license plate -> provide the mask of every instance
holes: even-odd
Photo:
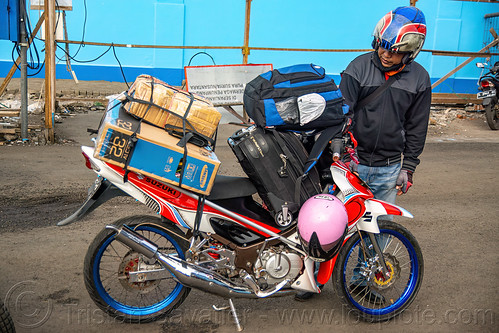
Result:
[[[487,91],[482,91],[477,93],[477,97],[478,99],[482,99],[495,96],[496,95],[496,91],[494,90],[485,90]]]

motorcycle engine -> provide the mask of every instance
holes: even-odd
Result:
[[[293,279],[298,275],[302,268],[303,262],[299,254],[280,250],[281,249],[272,248],[263,251],[256,262],[254,268],[255,275],[260,283],[263,279],[268,285],[276,284],[286,279]]]

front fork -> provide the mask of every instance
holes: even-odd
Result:
[[[377,256],[380,264],[381,272],[384,277],[389,278],[391,274],[384,258],[384,255],[380,247],[377,238],[374,236],[377,234],[370,232],[366,232]],[[360,239],[361,243],[361,246],[365,260],[368,261],[369,256],[368,253],[368,247],[366,243],[365,243],[361,233],[360,230],[356,230],[359,234]]]
[[[368,235],[375,251],[377,253],[381,266],[382,271],[381,273],[387,278],[389,278],[391,273],[389,271],[385,261],[383,253],[380,248],[377,240],[374,233],[368,233]]]

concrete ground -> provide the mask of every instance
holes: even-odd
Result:
[[[473,119],[458,119],[445,128],[431,131],[414,179],[415,184],[407,194],[399,198],[397,203],[414,214],[414,219],[396,219],[416,236],[422,249],[425,262],[425,274],[423,284],[416,300],[402,315],[389,322],[378,324],[361,323],[341,305],[329,282],[322,294],[304,303],[294,301],[293,297],[257,300],[234,300],[246,332],[295,332],[302,331],[325,332],[337,331],[344,332],[372,331],[401,332],[497,332],[499,307],[499,262],[498,201],[499,131],[492,132],[481,117]],[[235,327],[229,314],[212,311],[212,305],[226,305],[225,300],[195,290],[171,317],[161,322],[138,325],[123,324],[104,314],[96,307],[86,292],[83,282],[83,261],[88,245],[103,227],[121,217],[140,213],[151,214],[147,208],[125,198],[112,199],[78,223],[59,228],[54,224],[75,210],[84,199],[95,175],[85,167],[79,146],[92,144],[85,128],[96,128],[102,112],[87,112],[65,119],[55,127],[56,133],[67,140],[65,144],[38,146],[10,145],[0,146],[0,166],[2,173],[0,199],[0,251],[3,261],[0,271],[0,295],[8,304],[18,332],[117,332],[137,330],[148,332],[235,332]],[[225,141],[239,126],[223,124],[216,151],[223,164],[219,173],[237,175],[243,174]]]

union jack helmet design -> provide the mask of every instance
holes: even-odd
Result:
[[[407,53],[407,57],[404,57],[404,63],[409,63],[415,58],[422,48],[426,37],[426,24],[424,15],[422,11],[415,7],[408,6],[399,7],[385,15],[377,24],[373,33],[374,38],[372,46],[376,50],[380,47],[396,53]]]

